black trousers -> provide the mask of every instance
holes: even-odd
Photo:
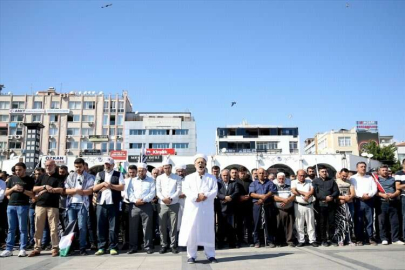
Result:
[[[376,204],[376,213],[378,216],[380,235],[381,240],[389,240],[387,226],[390,225],[391,237],[391,242],[395,242],[399,240],[399,233],[400,227],[398,214],[399,204],[399,200],[392,200],[390,201],[381,201]]]
[[[335,232],[335,212],[336,210],[335,205],[329,203],[328,205],[319,205],[318,207],[319,219],[318,221],[319,225],[320,237],[322,241],[333,241],[333,237]]]
[[[272,243],[274,242],[274,238],[273,234],[274,226],[272,226],[272,222],[271,218],[273,210],[272,209],[270,205],[261,205],[253,204],[253,213],[254,227],[253,231],[254,243],[260,243],[260,236],[264,231],[265,233],[263,237],[266,237],[267,243]],[[264,221],[263,219],[264,216]]]
[[[7,233],[8,231],[8,227],[7,210],[8,200],[5,198],[2,203],[0,203],[0,244],[2,244],[6,242]]]
[[[230,214],[219,212],[218,213],[218,241],[220,245],[224,243],[224,239],[227,238],[228,243],[230,247],[235,246],[236,237],[235,222],[235,216],[234,214]]]
[[[96,210],[97,214],[97,225],[98,247],[100,249],[105,249],[107,246],[107,235],[109,240],[109,245],[108,249],[117,249],[118,243],[118,235],[116,225],[116,220],[119,210],[117,205],[112,204],[110,205],[104,204],[102,205],[98,205]]]
[[[120,222],[120,227],[122,234],[122,243],[125,245],[129,245],[129,211],[130,205],[131,204],[122,202],[121,207],[122,208]]]
[[[91,195],[89,200],[90,202],[89,207],[89,211],[87,223],[88,231],[88,242],[94,245],[98,244],[97,243],[97,223],[96,208],[97,207],[92,204],[92,197]]]
[[[250,201],[245,203],[240,203],[236,204],[235,218],[236,222],[236,231],[237,239],[238,243],[241,243],[245,241],[245,237],[247,233],[247,243],[252,244],[253,242],[253,205]]]

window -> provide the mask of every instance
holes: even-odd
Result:
[[[257,142],[257,150],[274,150],[278,149],[278,142],[274,142],[274,141],[272,142]]]
[[[174,143],[172,144],[173,148],[178,149],[184,149],[189,148],[189,144],[187,143]]]
[[[141,149],[142,147],[142,143],[129,143],[129,148],[132,149]]]
[[[325,138],[324,140],[323,140],[318,143],[318,147],[319,149],[323,149],[327,147],[327,143]]]
[[[108,135],[108,128],[103,128],[102,131],[102,135]]]
[[[123,125],[124,119],[123,115],[118,115],[117,120],[117,125]]]
[[[93,131],[95,131],[91,128],[82,128],[81,132],[82,130],[82,135],[88,135],[86,136],[90,135],[93,135]]]
[[[24,109],[25,107],[25,103],[22,101],[13,101],[12,104],[12,109]]]
[[[351,146],[351,138],[349,137],[338,137],[338,142],[339,146],[344,147]]]
[[[104,126],[108,125],[108,115],[103,115],[103,124]]]
[[[66,145],[66,149],[78,149],[79,144],[77,143],[79,142],[72,140],[68,140],[70,141],[67,141]]]
[[[115,115],[110,115],[110,125],[115,125],[116,121],[115,123]]]
[[[289,144],[290,153],[298,153],[298,142],[294,142],[290,141]]]
[[[83,115],[82,118],[82,122],[94,122],[94,115]]]
[[[122,150],[121,146],[121,142],[117,142],[116,145],[116,150]]]
[[[34,109],[42,109],[42,102],[40,101],[34,101],[33,108]]]
[[[23,115],[12,115],[11,118],[10,122],[19,122],[23,121]]]
[[[85,101],[83,104],[83,109],[95,109],[95,101]]]
[[[103,153],[107,153],[107,144],[108,143],[104,142],[102,143],[101,144],[101,152]]]
[[[119,135],[122,136],[123,134],[123,129],[121,128],[117,128],[117,134],[115,135]]]
[[[21,149],[21,142],[15,141],[17,142],[9,142],[9,149]]]
[[[110,136],[115,136],[115,128],[110,128],[109,133]]]
[[[119,107],[118,108],[118,112],[124,112],[124,102],[123,101],[119,101],[118,105]]]
[[[57,142],[54,140],[50,140],[48,146],[48,147],[51,151],[51,149],[56,149],[57,147]]]
[[[110,151],[114,150],[114,142],[110,142],[109,145],[109,149]]]
[[[78,128],[68,128],[67,131],[67,135],[71,135],[75,136],[79,135],[79,133],[80,129]]]
[[[9,116],[7,115],[0,115],[0,122],[8,122],[9,120]]]
[[[81,109],[81,102],[79,101],[69,101],[68,105],[69,107],[69,109]]]
[[[8,135],[22,135],[22,128],[12,127],[10,127],[10,134]]]
[[[112,112],[116,112],[116,102],[115,101],[111,101],[110,104],[110,111]]]
[[[86,141],[82,141],[81,144],[81,149],[93,149],[93,143],[91,142]]]
[[[41,115],[34,115],[36,114],[32,115],[32,121],[35,122],[41,122]]]
[[[104,101],[104,112],[108,112],[109,110],[108,101]]]
[[[145,130],[137,129],[131,129],[130,131],[130,135],[145,135]]]
[[[150,144],[150,148],[155,149],[164,149],[169,148],[169,143],[150,143],[149,146]]]
[[[7,147],[7,142],[0,142],[0,149],[6,149],[7,148],[6,145]]]
[[[173,135],[188,135],[188,129],[176,129],[178,130],[173,130]]]
[[[162,130],[158,129],[160,130],[149,130],[149,135],[170,135],[170,130]]]
[[[10,109],[10,102],[6,101],[0,101],[0,109]]]
[[[56,128],[50,128],[49,131],[49,135],[57,135],[58,133],[58,129]]]
[[[59,109],[59,101],[52,101],[51,104],[51,109]]]
[[[4,128],[0,128],[0,136],[7,136],[8,134],[8,130],[5,126]]]
[[[57,122],[58,120],[58,115],[56,115],[52,114],[51,116],[50,114],[50,121],[53,122]]]
[[[68,115],[68,122],[80,122],[80,115]]]

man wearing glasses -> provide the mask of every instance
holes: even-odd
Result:
[[[81,158],[77,158],[74,162],[75,172],[70,174],[67,179],[65,185],[67,197],[67,210],[69,223],[78,220],[79,233],[80,239],[80,255],[87,255],[86,248],[87,224],[89,204],[90,204],[89,197],[93,192],[94,180],[94,176],[86,172],[85,169],[84,160]]]

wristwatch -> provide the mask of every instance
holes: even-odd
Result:
[[[43,190],[45,190],[46,189],[46,185],[43,185]]]

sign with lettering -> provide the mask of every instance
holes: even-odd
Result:
[[[169,148],[165,149],[146,149],[146,155],[175,155],[175,149],[173,148]]]
[[[45,162],[49,160],[54,160],[56,164],[56,165],[60,166],[61,165],[65,165],[67,164],[67,160],[66,156],[42,156],[42,160],[41,163],[42,167],[45,167]]]
[[[162,156],[146,156],[146,163],[161,163],[163,159]],[[128,158],[128,162],[133,163],[138,163],[139,161],[139,155],[129,155]]]
[[[113,151],[110,151],[110,157],[114,159],[115,160],[127,160],[127,151],[123,150],[117,150]]]
[[[109,140],[109,136],[107,135],[89,135],[89,141],[94,142],[108,142]]]

